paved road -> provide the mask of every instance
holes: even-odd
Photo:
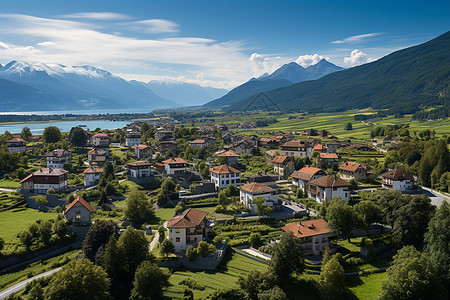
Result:
[[[448,202],[446,203],[450,203],[450,197],[443,194],[439,192],[426,187],[422,187],[423,192],[429,197],[430,197],[432,204],[437,205],[435,206],[440,207],[443,202],[446,201]]]
[[[0,191],[7,192],[15,192],[19,189],[14,189],[0,188]]]
[[[151,251],[152,251],[154,247],[155,247],[158,242],[159,238],[159,233],[157,230],[152,241],[149,246],[150,250]],[[163,225],[166,229],[167,227],[167,222],[168,224],[167,220]]]
[[[42,273],[33,277],[20,282],[0,292],[0,299],[4,299],[8,297],[10,295],[14,293],[16,293],[23,289],[28,283],[34,280],[42,277],[46,277],[60,270],[62,268],[58,268]]]

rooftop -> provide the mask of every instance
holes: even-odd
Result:
[[[81,197],[79,195],[67,208],[65,212],[66,214],[76,203],[80,203],[81,204],[92,213],[92,208],[90,204]]]
[[[217,155],[219,157],[238,157],[240,156],[233,151],[231,150],[227,150],[229,151],[225,151]]]
[[[178,157],[172,158],[174,157],[167,159],[163,161],[162,162],[162,163],[167,164],[187,164],[187,162],[183,159]]]
[[[297,171],[294,171],[291,176],[292,177],[298,179],[309,181],[312,177],[318,173],[324,173],[321,175],[325,175],[324,171],[320,170],[322,169],[311,167],[303,167],[303,168]]]
[[[309,237],[329,233],[330,229],[327,226],[327,222],[323,219],[315,219],[317,220],[312,220],[292,223],[288,224],[280,229],[286,232],[293,232],[294,236],[298,238]]]
[[[200,225],[208,213],[194,208],[189,208],[182,213],[181,214],[174,217],[168,222],[167,227],[170,228],[189,228],[194,227]]]
[[[343,187],[350,186],[352,185],[348,182],[342,179],[338,178],[334,175],[328,175],[313,180],[309,182],[309,185],[312,185],[321,187],[325,188],[338,187]]]
[[[366,164],[362,164],[353,162],[344,162],[339,168],[339,170],[343,170],[347,171],[354,172],[360,167],[364,168],[364,169],[368,170],[369,168]]]
[[[240,173],[241,173],[240,171],[228,165],[224,164],[224,165],[217,166],[209,169],[211,173],[222,174]]]
[[[252,183],[240,186],[239,189],[248,192],[252,194],[265,193],[275,191],[272,188],[262,184],[255,182]]]
[[[413,176],[408,173],[402,168],[395,168],[395,169],[388,171],[380,175],[384,178],[386,178],[391,179],[396,181],[401,180],[414,180]]]

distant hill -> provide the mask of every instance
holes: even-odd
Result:
[[[202,105],[212,100],[223,96],[229,91],[225,89],[221,89],[210,87],[204,87],[197,84],[181,82],[177,81],[158,81],[154,80],[147,83],[143,83],[144,86],[148,88],[157,95],[163,98],[171,100],[185,106],[195,106]]]
[[[343,69],[323,59],[316,64],[305,68],[294,62],[284,65],[269,75],[267,73],[258,78],[253,78],[247,82],[237,87],[224,96],[208,103],[203,106],[208,107],[219,107],[233,104],[253,95],[262,92],[283,87],[304,81],[317,79],[323,76]]]
[[[431,106],[441,104],[450,97],[450,31],[438,37],[420,45],[397,51],[374,62],[327,75],[317,80],[303,82],[265,92],[262,98],[259,92],[230,106],[229,110],[253,109],[262,106],[258,102],[263,98],[267,106],[267,99],[271,99],[267,109],[279,109],[289,111],[305,110],[314,112],[325,111],[340,111],[359,108],[389,109],[393,112],[413,113],[422,105]]]
[[[133,83],[116,76],[107,71],[91,66],[78,66],[70,67],[58,64],[29,63],[17,61],[13,61],[0,68],[0,78],[31,87],[47,97],[30,97],[16,103],[12,104],[11,99],[20,97],[20,93],[16,95],[17,89],[5,90],[0,100],[2,111],[17,111],[19,107],[24,107],[28,110],[35,106],[37,102],[41,101],[38,111],[47,106],[46,110],[77,110],[131,108],[141,108],[147,110],[180,106],[176,103],[158,96],[148,89],[139,84]],[[46,102],[46,98],[54,100]],[[29,94],[32,91],[28,89]]]

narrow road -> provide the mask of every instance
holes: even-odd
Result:
[[[0,191],[7,192],[15,192],[19,189],[14,189],[0,188]]]
[[[450,197],[443,194],[439,192],[429,188],[425,187],[422,186],[422,189],[427,196],[431,198],[432,204],[437,205],[435,206],[440,207],[443,202],[446,201],[448,202],[446,203],[450,203]]]
[[[11,295],[11,294],[16,293],[23,289],[30,282],[36,279],[49,276],[60,270],[62,268],[57,268],[40,274],[28,279],[22,281],[0,292],[0,299],[4,299]]]
[[[149,246],[150,250],[151,251],[152,251],[154,247],[155,247],[158,242],[159,238],[159,231],[156,231],[156,232],[152,241]],[[167,222],[168,224],[167,220],[163,225],[166,229],[167,227]]]

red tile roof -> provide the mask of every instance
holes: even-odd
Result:
[[[101,173],[103,172],[103,168],[98,168],[90,167],[88,168],[84,171],[83,172],[84,174],[91,173]]]
[[[273,163],[277,163],[282,164],[289,161],[289,157],[286,155],[280,155],[276,156],[273,160]]]
[[[178,215],[174,217],[168,222],[167,227],[170,228],[191,228],[200,225],[208,213],[194,208],[189,208],[179,215]]]
[[[222,174],[229,174],[234,173],[234,174],[238,173],[242,173],[240,171],[228,165],[224,164],[224,165],[217,166],[209,169],[211,173]]]
[[[262,184],[255,182],[253,183],[252,183],[240,186],[239,189],[248,192],[252,194],[266,193],[274,191],[272,188]]]
[[[221,157],[238,157],[240,156],[233,151],[231,150],[227,150],[229,151],[225,151],[218,155],[216,156]]]
[[[326,173],[322,170],[318,168],[310,167],[303,167],[303,168],[297,171],[294,171],[291,176],[292,177],[298,179],[309,181],[315,175],[319,172],[319,173],[323,173],[324,176],[325,174]]]
[[[173,158],[170,158],[166,160],[162,161],[162,163],[167,164],[187,164],[187,163],[184,159],[177,157]]]
[[[69,156],[70,154],[70,152],[64,149],[56,149],[52,151],[45,154],[45,156],[50,157],[58,157]]]
[[[413,176],[406,172],[407,171],[401,168],[395,168],[397,169],[390,170],[380,175],[384,178],[386,178],[391,179],[395,181],[404,180],[414,180]]]
[[[310,187],[312,185],[321,187],[325,188],[336,187],[342,187],[351,186],[351,184],[344,180],[336,177],[335,175],[327,175],[329,176],[324,176],[313,180],[309,182]]]
[[[338,155],[335,153],[320,153],[320,158],[323,159],[338,159]]]
[[[15,142],[21,142],[26,143],[26,141],[24,139],[20,138],[13,138],[13,139],[6,141],[6,143]]]
[[[65,170],[57,168],[43,168],[35,172],[23,179],[20,183],[24,182],[28,179],[33,176],[61,176],[69,172]]]
[[[292,223],[288,224],[280,229],[286,232],[293,232],[294,236],[298,238],[310,237],[318,235],[326,234],[330,232],[330,230],[327,226],[327,222],[323,219],[318,219],[316,220],[312,220]]]
[[[145,160],[143,161],[138,161],[130,162],[125,165],[129,166],[150,166],[151,164],[151,163]]]
[[[204,144],[205,142],[205,140],[203,139],[197,139],[192,141],[191,140],[190,144]]]
[[[65,212],[66,213],[77,203],[79,202],[80,203],[87,209],[92,213],[92,208],[90,204],[81,197],[79,195],[67,208]]]
[[[282,147],[311,147],[311,144],[309,142],[301,140],[291,140],[293,141],[289,141],[283,144]]]
[[[339,170],[343,170],[352,172],[356,172],[356,170],[360,167],[365,168],[363,169],[369,170],[369,168],[366,164],[362,164],[353,162],[344,162],[339,168]]]
[[[323,145],[321,144],[316,144],[318,145],[314,146],[313,150],[315,151],[322,150],[323,150]]]
[[[130,148],[142,150],[151,148],[150,146],[146,145],[136,145],[134,146],[133,146]]]
[[[93,138],[109,138],[109,136],[105,133],[98,133],[94,135]]]

